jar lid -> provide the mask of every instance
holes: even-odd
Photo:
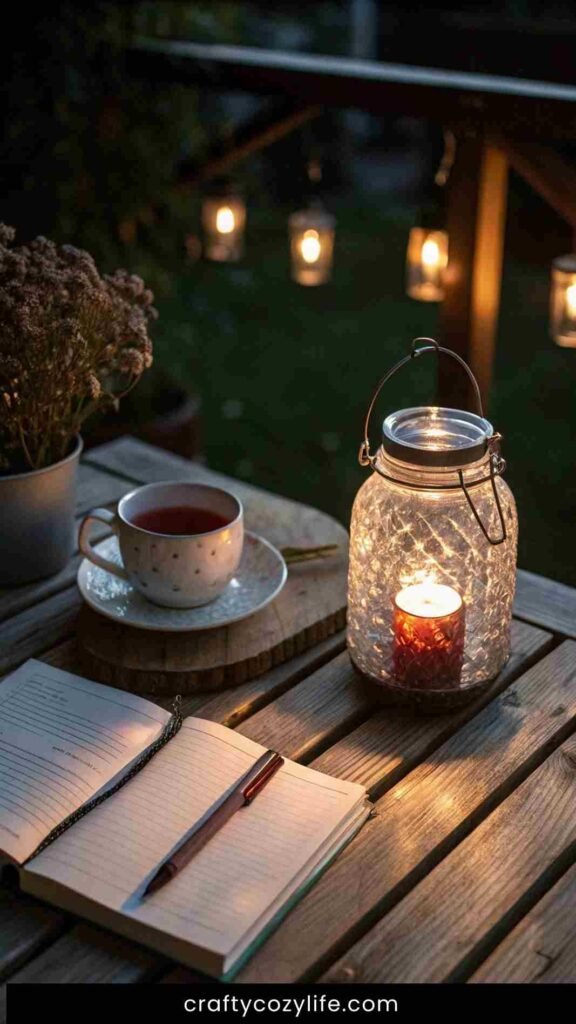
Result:
[[[383,424],[383,446],[385,451],[394,457],[411,464],[436,467],[445,466],[449,467],[466,465],[479,459],[486,453],[489,439],[493,433],[493,427],[487,420],[477,414],[455,409],[425,406],[400,410],[386,417]]]

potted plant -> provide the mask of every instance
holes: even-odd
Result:
[[[12,247],[14,229],[0,224],[0,506],[2,513],[0,536],[0,585],[25,583],[56,573],[64,566],[74,547],[75,476],[82,446],[80,431],[83,421],[98,409],[117,405],[119,399],[129,392],[152,362],[152,346],[148,332],[149,321],[156,317],[152,295],[141,279],[122,270],[102,277],[89,253],[39,237],[27,245]]]

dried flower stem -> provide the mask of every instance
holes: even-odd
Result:
[[[0,459],[0,469],[11,471],[46,466],[64,457],[86,418],[98,409],[113,406],[132,389],[152,362],[152,346],[148,332],[148,322],[156,317],[152,294],[141,279],[122,270],[101,277],[89,253],[67,246],[60,247],[40,236],[27,246],[11,247],[15,230],[0,223]]]

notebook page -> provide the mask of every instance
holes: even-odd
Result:
[[[148,925],[222,955],[231,950],[365,795],[363,788],[287,762],[251,805],[239,811],[173,881],[143,902],[140,895],[159,864],[207,809],[245,773],[265,748],[241,735],[213,723],[188,718],[180,732],[130,783],[77,824],[30,863],[28,870],[59,882],[97,902]]]
[[[0,850],[19,863],[26,859],[53,828],[105,786],[160,734],[171,716],[164,710],[136,696],[95,683],[31,659],[0,683]]]

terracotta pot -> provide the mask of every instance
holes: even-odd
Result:
[[[6,476],[0,476],[0,586],[11,586],[24,584],[55,574],[63,568],[71,556],[75,546],[75,513],[77,468],[83,445],[79,435],[70,454],[59,462],[42,469]]]

